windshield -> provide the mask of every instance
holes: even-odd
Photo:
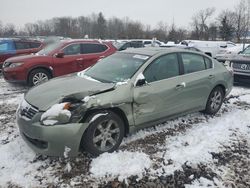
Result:
[[[249,46],[240,54],[246,55],[250,55],[250,46]]]
[[[37,53],[39,55],[48,55],[48,54],[56,49],[62,45],[62,42],[59,41],[48,45]]]
[[[124,42],[113,42],[113,45],[118,49],[119,49],[126,43]]]
[[[122,82],[126,81],[132,77],[143,63],[149,58],[149,56],[136,54],[126,53],[116,53],[112,55],[104,59],[103,59],[96,64],[85,72],[84,75],[88,76],[99,81],[104,82],[114,82],[112,83]]]

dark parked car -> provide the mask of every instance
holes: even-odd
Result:
[[[229,62],[226,62],[226,64],[230,64],[231,68],[232,67],[234,75],[234,81],[237,82],[246,82],[250,83],[250,46],[249,46],[246,48],[241,52],[237,55],[233,56]]]
[[[113,43],[117,49],[119,51],[126,50],[128,48],[140,48],[144,47],[144,44],[140,41],[130,41],[128,42],[117,42]]]
[[[13,82],[23,82],[29,84],[30,86],[37,85],[43,82],[47,81],[52,78],[76,72],[83,70],[96,63],[100,59],[110,55],[114,53],[116,49],[111,43],[107,42],[102,42],[95,40],[63,40],[49,45],[37,53],[35,54],[11,58],[5,61],[3,67],[3,74],[6,81]]]
[[[7,59],[14,56],[28,54],[35,53],[41,50],[43,46],[43,43],[39,41],[35,40],[23,39],[14,38],[16,39],[7,38],[5,39],[0,39],[0,69],[1,69],[4,62]]]

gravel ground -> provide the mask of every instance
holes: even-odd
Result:
[[[213,160],[207,163],[200,163],[193,165],[187,161],[181,165],[181,169],[176,170],[172,173],[158,173],[157,170],[163,166],[167,166],[173,164],[172,160],[164,161],[164,156],[168,150],[164,146],[167,141],[185,134],[189,131],[216,118],[219,119],[235,110],[245,111],[250,109],[250,103],[238,99],[241,97],[250,94],[250,88],[247,86],[237,86],[235,91],[225,101],[220,112],[215,116],[207,116],[200,113],[193,114],[169,121],[165,124],[159,125],[153,128],[146,129],[141,132],[136,133],[125,138],[118,151],[119,152],[127,151],[132,152],[138,151],[147,154],[153,163],[151,169],[145,169],[141,177],[134,175],[122,180],[117,177],[109,176],[98,178],[94,177],[90,172],[90,168],[93,158],[86,153],[82,153],[78,157],[70,159],[66,158],[53,158],[45,156],[35,155],[33,158],[26,155],[33,152],[21,141],[15,121],[15,113],[18,103],[28,88],[24,86],[10,84],[5,82],[0,75],[0,149],[7,147],[2,151],[13,152],[13,160],[20,156],[20,163],[13,164],[15,171],[22,170],[23,163],[26,162],[23,169],[26,173],[18,178],[0,179],[0,187],[115,187],[178,187],[240,187],[250,187],[250,134],[242,134],[242,132],[236,129],[232,129],[230,137],[227,144],[221,143],[219,152],[210,152]],[[0,176],[4,174],[7,178],[11,173],[9,164],[0,163]],[[21,151],[15,154],[11,147],[18,147]],[[22,183],[22,177],[29,179],[28,183]],[[7,163],[12,163],[16,162],[11,159]],[[189,146],[188,142],[183,145]],[[250,132],[250,122],[249,127]]]

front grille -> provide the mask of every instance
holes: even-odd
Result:
[[[250,64],[244,63],[233,63],[233,67],[234,69],[243,70],[247,71],[250,70]]]
[[[20,115],[23,117],[28,118],[26,119],[31,120],[39,110],[37,110],[39,109],[31,105],[24,100],[23,100],[20,106]]]

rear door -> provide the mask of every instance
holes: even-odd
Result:
[[[154,61],[144,70],[143,74],[148,84],[134,88],[134,104],[133,102],[135,124],[138,125],[148,122],[159,120],[164,118],[178,113],[182,111],[184,105],[180,99],[183,89],[185,86],[181,77],[181,68],[179,63],[177,53],[173,53],[162,56],[158,58]]]
[[[84,70],[85,69],[95,64],[99,59],[104,58],[106,54],[105,53],[108,49],[108,48],[105,44],[93,43],[81,43],[81,53],[83,54],[82,59],[82,60],[78,62],[78,71]]]
[[[72,43],[74,44],[70,44],[62,49],[62,51],[64,54],[64,56],[60,58],[59,58],[55,56],[53,58],[54,63],[53,64],[55,76],[59,76],[75,72],[79,71],[78,70],[78,64],[82,61],[83,57],[83,56],[81,53],[81,47],[80,43]]]
[[[23,41],[15,41],[14,44],[15,42],[16,54],[19,55],[26,55],[31,53],[30,45],[29,42]]]
[[[180,53],[184,73],[181,77],[181,78],[185,83],[185,88],[183,88],[181,96],[181,100],[184,105],[183,106],[183,110],[186,111],[193,109],[199,109],[203,107],[205,107],[207,99],[212,89],[214,80],[215,79],[214,74],[214,72],[212,62],[210,59],[204,56],[197,54],[192,53],[188,53],[184,52],[186,53]]]

